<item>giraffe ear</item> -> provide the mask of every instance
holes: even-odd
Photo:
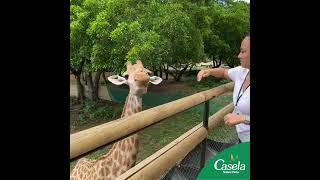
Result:
[[[154,76],[150,77],[150,83],[157,85],[162,82],[162,78],[161,78],[157,76]]]
[[[116,75],[112,75],[114,76],[109,76],[108,79],[110,82],[116,85],[118,85],[127,84],[127,80],[123,77]]]

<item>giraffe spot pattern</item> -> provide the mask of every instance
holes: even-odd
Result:
[[[121,148],[122,151],[124,151],[126,146],[126,142],[123,142]]]
[[[115,160],[119,159],[118,158],[118,151],[115,151],[114,156]]]
[[[102,167],[99,172],[100,177],[101,176],[104,176],[104,169]]]
[[[108,154],[110,155],[104,157],[104,158],[112,156],[109,158],[105,161],[99,162],[95,168],[99,171],[100,175],[104,176],[105,175],[109,177],[100,177],[99,179],[107,180],[111,178],[116,178],[111,174],[118,175],[124,173],[131,164],[135,164],[136,157],[136,153],[125,153],[134,149],[136,152],[139,146],[138,140],[134,138],[136,137],[126,138],[126,141],[120,141],[120,143],[116,144],[115,148],[110,150],[112,152]],[[137,98],[133,96],[129,96],[126,98],[130,101],[126,103],[122,114],[130,115],[142,110],[141,102]],[[89,171],[93,167],[92,160],[82,160],[84,167],[78,166],[78,170],[81,170],[82,172]],[[86,178],[92,178],[97,179],[97,173],[91,174],[91,176],[83,175],[85,174],[75,171],[74,174],[79,175]],[[112,160],[119,160],[115,162],[111,168]],[[73,176],[70,180],[75,179]],[[121,149],[123,151],[116,151]],[[106,167],[106,165],[109,166],[110,167]],[[80,164],[82,163],[77,162]]]
[[[121,163],[122,162],[122,158],[123,158],[120,154],[119,157],[119,162]]]
[[[117,175],[118,170],[119,172],[119,168],[116,164],[115,166],[113,166],[112,174],[115,175]]]

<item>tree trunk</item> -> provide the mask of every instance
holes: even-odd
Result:
[[[153,66],[152,68],[153,70],[154,75],[157,76],[158,76],[158,72],[157,68]]]
[[[167,68],[165,68],[166,76],[166,80],[170,79],[169,78],[169,67],[167,63]]]
[[[94,89],[92,77],[92,72],[88,72],[90,73],[86,74],[86,80],[88,84],[88,95],[90,100],[94,100],[93,93],[94,90],[92,89]]]
[[[191,65],[188,72],[191,73],[192,69],[194,65]]]
[[[165,79],[168,80],[169,71],[168,68],[170,66],[166,65],[163,65],[163,69],[165,73],[166,77]]]
[[[81,73],[82,81],[86,83],[84,84],[87,85],[87,81],[86,81],[84,73]]]
[[[106,86],[108,82],[105,75],[105,72],[102,73],[103,77],[103,78],[104,79]]]
[[[82,74],[82,81],[85,83],[83,84],[87,86],[88,85],[87,78],[87,76],[84,72],[80,74]]]
[[[81,82],[81,77],[78,73],[78,75],[75,74],[76,81],[77,85],[77,100],[82,104],[84,102],[85,96],[84,92],[84,88]]]
[[[180,78],[178,78],[182,76],[179,75],[180,73],[176,71],[177,72],[172,73],[172,77],[173,76],[175,81],[178,82],[180,81]]]
[[[218,63],[218,67],[220,67],[222,63],[222,62],[221,58]]]
[[[217,68],[221,66],[222,62],[222,60],[220,59],[218,60],[213,60],[213,68]]]
[[[177,76],[176,81],[180,82],[178,81],[180,81],[182,76],[184,72],[180,71]]]
[[[177,82],[179,82],[180,81],[182,76],[185,72],[189,66],[190,65],[186,65],[182,70],[179,70],[173,67],[175,70],[175,72],[171,74],[174,76],[174,80]]]
[[[96,74],[94,80],[94,85],[92,95],[94,101],[100,100],[99,99],[99,94],[100,78],[103,71],[101,70],[99,70]]]
[[[79,100],[81,104],[83,103],[85,98],[84,87],[81,82],[82,69],[85,62],[84,59],[82,62],[81,60],[80,66],[77,68],[75,68],[71,67],[70,69],[72,73],[75,76],[77,85],[77,92],[78,98],[77,96],[78,102]]]
[[[159,68],[160,70],[159,75],[160,73],[160,78],[162,78],[162,68],[160,64]]]

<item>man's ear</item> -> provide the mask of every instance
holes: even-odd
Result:
[[[162,82],[162,78],[161,78],[157,76],[153,76],[151,77],[150,78],[150,83],[157,85],[158,84]]]
[[[127,80],[123,77],[116,75],[112,75],[114,76],[109,76],[108,79],[110,82],[116,85],[118,85],[127,84]]]

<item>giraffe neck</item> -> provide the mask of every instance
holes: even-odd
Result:
[[[99,159],[101,163],[105,162],[110,168],[109,175],[112,177],[116,177],[120,175],[135,165],[137,157],[139,145],[138,137],[137,133],[130,136],[115,143],[107,154],[103,156]],[[126,100],[121,117],[126,117],[138,112],[141,111],[142,107],[142,97],[137,96],[130,93],[127,97]]]
[[[142,98],[143,97],[139,96],[129,93],[129,94],[126,99],[126,100],[121,117],[126,117],[139,112],[142,110]]]

